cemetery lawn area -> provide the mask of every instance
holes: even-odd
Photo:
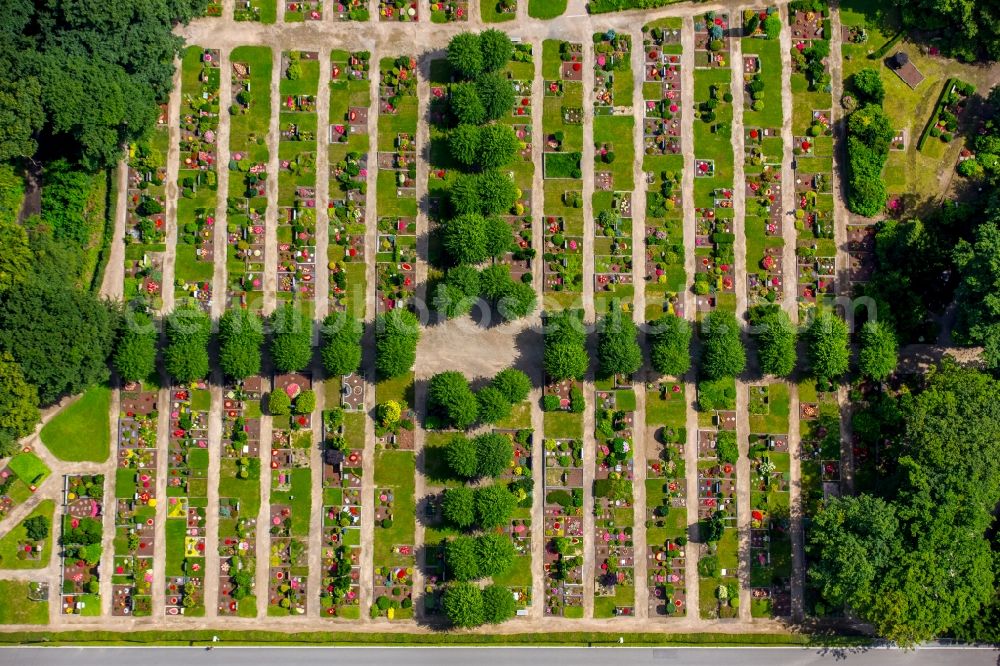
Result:
[[[494,23],[511,21],[516,18],[516,14],[510,13],[501,14],[497,10],[498,4],[497,0],[480,0],[480,8],[482,21],[485,23]]]
[[[583,430],[582,415],[568,412],[550,412],[545,415],[545,435],[547,439],[580,439],[583,435]]]
[[[26,532],[23,521],[16,526],[0,539],[0,567],[7,569],[39,569],[47,566],[51,556],[52,544],[55,538],[51,527],[55,504],[55,500],[45,499],[23,520],[37,516],[45,516],[50,524],[50,534],[44,541],[43,551],[39,560],[22,560],[17,558],[17,550],[20,542],[26,539]]]
[[[110,387],[101,385],[91,388],[75,402],[59,413],[41,429],[41,440],[53,455],[63,461],[78,462],[88,461],[103,462],[107,460],[110,449],[110,419],[109,414],[111,395]]]
[[[528,13],[530,17],[538,19],[551,19],[562,15],[567,9],[568,0],[528,0]]]
[[[28,600],[29,583],[21,581],[0,580],[0,596],[7,602],[0,605],[0,624],[48,624],[49,611],[47,602],[34,602]]]

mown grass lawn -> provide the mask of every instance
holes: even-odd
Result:
[[[48,624],[48,617],[49,611],[48,602],[38,602],[30,601],[28,597],[29,583],[21,581],[0,580],[0,598],[4,598],[4,603],[0,604],[0,624]]]
[[[41,429],[42,442],[52,454],[61,460],[73,462],[91,461],[96,462],[103,462],[107,460],[110,449],[110,419],[109,415],[111,392],[108,386],[96,386],[91,388],[76,401],[58,414]]]
[[[0,567],[7,569],[37,569],[46,567],[50,560],[53,540],[57,537],[52,533],[52,520],[55,504],[54,500],[48,499],[42,501],[24,520],[38,516],[43,516],[48,519],[50,526],[50,532],[49,537],[45,539],[42,553],[39,560],[22,560],[17,557],[19,543],[26,538],[26,532],[23,521],[16,526],[0,539]]]
[[[562,15],[566,11],[568,0],[528,0],[528,13],[530,17],[545,20],[555,18]]]

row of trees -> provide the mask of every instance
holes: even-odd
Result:
[[[884,97],[884,89],[878,72],[873,69],[865,69],[851,77],[849,85],[859,104],[858,108],[848,116],[847,137],[848,174],[847,183],[847,206],[852,212],[869,217],[877,215],[883,211],[888,197],[882,176],[882,171],[888,156],[895,130],[881,104]]]
[[[480,301],[487,303],[505,320],[515,320],[526,316],[537,308],[537,295],[529,281],[516,280],[511,277],[509,265],[496,263],[479,270],[472,266],[462,265],[449,269],[443,279],[435,285],[433,304],[436,311],[448,319],[468,315]],[[505,222],[499,220],[508,235],[510,231]]]
[[[435,425],[458,428],[464,430],[476,423],[495,424],[509,417],[513,406],[526,398],[531,388],[531,383],[526,373],[509,367],[498,373],[488,385],[474,392],[465,376],[457,371],[448,371],[436,374],[429,380],[427,396],[428,413],[436,420]]]

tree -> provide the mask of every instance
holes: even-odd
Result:
[[[309,414],[315,410],[316,404],[316,395],[314,391],[308,389],[301,391],[295,400],[295,413],[300,415]]]
[[[445,454],[449,469],[456,477],[467,479],[475,479],[479,474],[479,465],[477,447],[474,441],[464,436],[459,435],[450,439],[446,445]]]
[[[261,349],[264,342],[263,323],[260,317],[254,312],[241,308],[233,308],[225,312],[219,322],[219,364],[226,376],[236,381],[260,374],[261,368]]]
[[[9,352],[0,352],[0,385],[4,386],[0,394],[0,430],[6,431],[15,439],[31,434],[40,418],[38,393],[35,387],[26,381],[20,367]]]
[[[455,580],[462,581],[471,581],[482,577],[479,566],[479,559],[477,553],[476,538],[467,536],[458,536],[446,542],[445,547],[445,560],[448,571]]]
[[[402,409],[398,402],[392,400],[388,400],[378,405],[376,409],[376,417],[377,421],[382,428],[391,428],[398,424],[402,415]]]
[[[883,321],[869,320],[862,328],[860,336],[861,340],[861,346],[858,357],[859,369],[863,375],[877,381],[882,381],[888,378],[896,369],[898,362],[898,344],[895,334],[890,325]]]
[[[155,372],[157,349],[157,332],[151,320],[146,314],[137,312],[124,322],[124,329],[120,334],[116,344],[113,359],[114,366],[121,378],[126,382],[140,381],[148,378]]]
[[[773,40],[779,38],[781,27],[781,23],[780,19],[776,13],[775,13],[768,16],[764,21],[762,27],[765,34],[768,40]]]
[[[440,228],[442,244],[448,255],[455,264],[469,264],[474,265],[482,263],[488,258],[487,242],[485,220],[481,215],[474,213],[468,213],[453,218],[443,223]]]
[[[482,593],[479,587],[470,583],[457,583],[449,586],[442,597],[442,605],[449,620],[454,626],[461,628],[470,628],[480,626],[484,621],[484,614]]]
[[[559,312],[548,314],[545,321],[543,363],[546,374],[550,381],[560,381],[568,379],[579,379],[583,377],[589,364],[589,358],[585,347],[586,339],[579,311],[564,310]]]
[[[450,108],[452,113],[461,125],[480,126],[486,119],[486,110],[474,83],[460,83],[451,85]]]
[[[415,362],[416,348],[419,341],[419,327],[417,317],[408,310],[398,308],[377,316],[375,338],[376,368],[381,378],[391,378],[409,372]]]
[[[312,325],[301,310],[289,302],[275,310],[271,317],[272,333],[270,348],[272,359],[277,370],[288,373],[300,372],[308,367],[312,359]]]
[[[873,104],[880,105],[884,102],[885,93],[884,86],[879,72],[875,68],[867,67],[855,73],[850,79],[850,87],[854,92],[858,99],[859,104]]]
[[[506,621],[514,617],[516,613],[516,605],[513,595],[509,589],[499,585],[493,584],[485,587],[482,592],[484,615],[484,622],[492,624],[498,624]]]
[[[485,577],[490,577],[502,575],[508,572],[513,565],[515,556],[514,546],[509,536],[501,532],[490,532],[479,536],[476,540],[476,552],[480,576]]]
[[[509,521],[517,502],[517,498],[503,485],[491,485],[475,489],[475,502],[477,518],[480,527],[487,530],[504,526]]]
[[[362,358],[362,343],[363,327],[362,323],[347,313],[332,313],[324,319],[321,331],[321,356],[324,367],[329,376],[349,375],[357,372],[360,367]]]
[[[461,124],[449,133],[448,142],[449,152],[456,161],[468,167],[475,165],[479,156],[481,131],[479,125]]]
[[[488,73],[477,78],[475,85],[485,113],[485,120],[492,121],[507,117],[512,111],[515,101],[515,93],[511,83],[504,75],[497,73]]]
[[[752,334],[757,343],[757,353],[762,374],[783,377],[789,376],[794,369],[797,361],[796,344],[797,332],[787,313],[778,306],[764,306],[751,312]]]
[[[37,78],[30,77],[16,80],[0,80],[0,160],[5,162],[20,158],[33,156],[38,148],[36,137],[44,125],[45,117],[41,99],[42,95],[41,87]]]
[[[813,318],[804,331],[804,338],[807,344],[807,354],[810,370],[815,378],[834,382],[848,371],[850,358],[848,326],[841,318],[828,311],[821,311]]]
[[[522,318],[533,312],[537,306],[537,295],[534,289],[528,284],[508,278],[501,297],[495,304],[498,312],[504,319],[510,321]]]
[[[291,410],[291,398],[284,390],[278,389],[271,392],[268,399],[268,412],[274,416],[281,416],[288,415]]]
[[[691,364],[691,355],[690,346],[692,334],[692,327],[690,322],[673,314],[667,314],[662,319],[649,323],[650,329],[649,338],[651,366],[659,373],[679,378],[689,371]]]
[[[516,156],[519,148],[520,142],[511,126],[504,123],[484,126],[479,133],[479,142],[477,159],[473,162],[485,169],[503,167],[510,163]]]
[[[880,577],[904,551],[895,507],[878,498],[863,495],[858,497],[834,497],[827,499],[815,516],[807,536],[807,552],[812,563],[808,571],[809,579],[833,610],[849,607],[867,611],[874,597],[878,593]]]
[[[490,477],[498,477],[509,469],[513,460],[513,448],[510,438],[506,435],[499,433],[484,433],[474,438],[473,442],[476,448],[477,470],[479,476]]]
[[[164,320],[167,342],[163,355],[165,369],[178,383],[187,383],[206,378],[210,370],[208,351],[212,325],[210,316],[199,307],[192,305],[180,305]]]
[[[510,226],[506,221],[495,215],[492,215],[484,219],[484,231],[486,239],[485,246],[487,257],[495,259],[502,259],[511,248],[514,247],[514,238],[512,230]]]
[[[23,523],[27,539],[34,541],[39,541],[48,537],[50,532],[50,526],[49,519],[42,515],[38,515],[27,518]]]
[[[642,353],[637,340],[637,331],[634,323],[630,317],[623,316],[620,302],[612,301],[609,311],[602,319],[598,328],[598,342],[597,346],[598,372],[602,377],[609,377],[620,374],[630,376],[642,366]]]
[[[740,337],[740,328],[734,314],[724,310],[715,310],[706,316],[702,324],[703,343],[701,361],[701,369],[704,376],[712,380],[728,377],[736,377],[744,370],[746,363],[746,356]]]
[[[457,527],[462,529],[470,527],[475,521],[474,493],[471,488],[464,486],[446,489],[443,496],[442,505],[442,511],[444,518]]]
[[[463,374],[457,371],[447,371],[434,375],[429,381],[427,391],[427,407],[429,412],[439,417],[445,425],[465,430],[475,423],[478,417],[478,403],[475,396]]]
[[[512,405],[507,399],[505,395],[495,388],[487,386],[478,391],[475,396],[478,404],[479,421],[488,424],[495,424],[506,419],[510,416]]]
[[[68,282],[40,270],[36,259],[35,272],[29,276],[20,288],[8,289],[0,294],[0,351],[9,352],[20,367],[26,382],[37,387],[40,404],[44,406],[54,403],[62,396],[81,392],[86,388],[108,378],[107,360],[115,340],[116,317],[111,309],[88,292],[77,290]]]
[[[506,368],[498,373],[490,382],[490,386],[496,389],[506,398],[507,402],[513,405],[519,403],[527,398],[530,392],[532,386],[530,378],[522,371],[512,368]]]
[[[483,71],[488,72],[498,71],[504,68],[513,55],[513,45],[510,38],[505,32],[495,29],[489,29],[482,32],[479,36],[480,47],[482,54]]]
[[[479,35],[469,32],[464,32],[454,36],[449,43],[447,49],[447,58],[448,62],[457,75],[465,79],[476,79],[483,72],[484,64]]]
[[[520,193],[514,182],[507,174],[495,169],[487,169],[476,177],[476,191],[478,199],[478,208],[484,215],[500,215],[509,213],[519,197]]]

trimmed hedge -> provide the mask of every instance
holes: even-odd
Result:
[[[874,60],[878,60],[885,56],[886,54],[902,40],[905,35],[905,32],[899,32],[878,49],[868,55],[868,58]]]
[[[945,82],[926,124],[915,147],[919,152],[930,135],[931,130],[935,125],[936,120],[945,103],[945,100],[948,96],[953,86],[956,82],[956,78],[948,78]]]
[[[684,1],[682,0],[591,0],[587,5],[588,14],[597,14],[629,10],[632,9],[649,9],[662,7]]]

